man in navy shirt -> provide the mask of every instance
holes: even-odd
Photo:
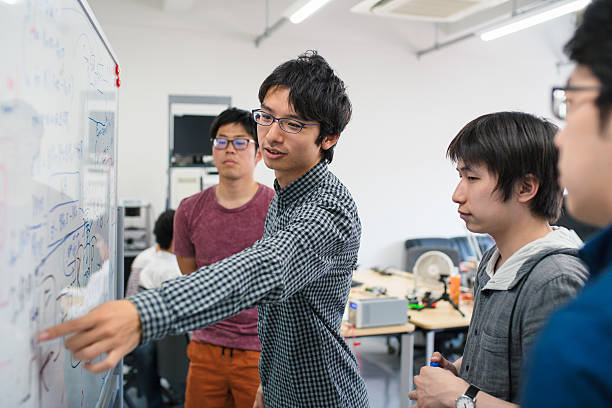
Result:
[[[612,362],[612,308],[609,301],[612,287],[612,0],[594,0],[584,13],[583,21],[565,48],[571,60],[577,63],[565,87],[553,89],[553,110],[558,117],[566,120],[566,127],[556,136],[555,143],[560,148],[559,166],[562,182],[568,190],[567,202],[570,213],[581,221],[606,228],[584,246],[579,255],[591,270],[591,278],[578,298],[553,315],[537,344],[529,361],[521,407],[601,407],[612,406],[612,377],[609,372]]]

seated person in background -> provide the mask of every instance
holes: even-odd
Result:
[[[559,217],[563,190],[558,183],[557,159],[559,154],[552,141],[557,130],[553,124],[528,114],[516,112],[500,112],[482,116],[467,124],[450,143],[446,154],[457,166],[460,179],[451,199],[459,205],[458,211],[470,232],[490,234],[496,244],[484,254],[479,266],[474,287],[474,308],[463,356],[452,364],[436,351],[430,359],[439,363],[439,367],[423,367],[414,380],[416,388],[409,397],[418,401],[418,407],[471,407],[512,406],[518,401],[524,357],[552,311],[576,295],[588,277],[587,270],[575,255],[582,243],[574,232],[561,227],[549,226]]]
[[[179,206],[175,219],[175,250],[182,274],[188,274],[243,250],[262,237],[267,210],[275,191],[254,181],[254,169],[262,157],[258,147],[256,125],[250,112],[230,107],[213,120],[210,130],[210,137],[213,141],[213,159],[219,174],[219,184],[184,199]],[[188,348],[189,366],[185,399],[185,408],[195,407],[224,408],[232,407],[252,408],[260,381],[258,371],[258,364],[261,348],[257,333],[257,308],[251,308],[206,328],[194,331]]]
[[[125,297],[131,296],[139,292],[140,274],[142,270],[151,260],[154,256],[157,248],[157,244],[154,245],[139,253],[134,259],[131,265],[130,270],[130,274],[127,283],[125,293]]]
[[[157,246],[154,254],[146,266],[141,270],[139,280],[139,286],[144,289],[152,289],[160,287],[161,283],[167,280],[181,276],[181,272],[178,265],[176,256],[172,253],[173,235],[173,226],[175,210],[168,209],[159,216],[154,227],[154,234],[156,238]]]
[[[154,228],[154,233],[157,244],[152,252],[148,249],[144,251],[148,254],[136,264],[137,267],[146,262],[145,266],[137,274],[139,281],[138,286],[139,290],[158,288],[162,281],[181,276],[175,255],[170,252],[172,247],[174,210],[166,210],[157,219]],[[138,387],[145,396],[147,401],[147,408],[164,407],[161,392],[160,379],[157,368],[156,345],[155,340],[137,347],[132,351],[133,365],[137,372],[136,382]],[[137,270],[132,267],[132,273]]]
[[[585,9],[581,24],[565,48],[571,60],[577,64],[563,90],[555,89],[554,109],[560,119],[565,117],[565,127],[554,139],[560,151],[559,167],[562,181],[568,190],[567,203],[570,213],[580,221],[601,227],[602,231],[581,249],[580,256],[589,267],[591,278],[578,298],[553,315],[535,346],[527,364],[525,388],[522,404],[526,408],[569,407],[612,407],[612,377],[609,370],[612,365],[612,310],[609,301],[612,290],[612,17],[612,0],[595,0]]]

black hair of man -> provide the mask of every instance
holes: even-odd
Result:
[[[289,102],[299,117],[306,121],[315,121],[320,123],[320,132],[315,144],[320,146],[326,136],[341,134],[351,118],[352,108],[344,83],[334,72],[325,59],[316,52],[311,50],[306,52],[295,59],[287,61],[276,68],[262,83],[259,90],[259,99],[262,103],[269,90],[274,87],[285,87],[289,89]],[[330,163],[332,162],[335,145],[327,150],[322,151],[322,159]]]
[[[172,242],[173,234],[173,221],[175,213],[175,210],[171,209],[168,209],[161,214],[157,219],[154,226],[154,234],[156,238],[156,241],[161,249],[169,250]]]
[[[485,165],[490,173],[497,175],[498,179],[495,190],[500,191],[504,203],[513,195],[515,186],[529,174],[533,175],[539,182],[539,187],[535,196],[529,203],[532,214],[546,219],[550,222],[556,221],[560,215],[563,191],[558,182],[558,151],[553,141],[558,130],[557,126],[548,121],[526,113],[518,112],[498,112],[480,116],[464,126],[448,146],[447,157],[454,162],[461,160],[467,165]]]
[[[219,114],[212,122],[209,132],[211,140],[215,139],[218,131],[221,126],[228,124],[233,124],[233,123],[242,125],[247,133],[255,142],[256,149],[259,147],[257,136],[256,124],[250,112],[233,107],[227,109]]]
[[[600,111],[600,119],[603,126],[612,111],[612,0],[594,0],[585,10],[581,24],[565,47],[566,54],[574,61],[581,65],[589,68],[602,84],[602,88],[597,99],[596,104]]]

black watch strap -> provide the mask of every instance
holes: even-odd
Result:
[[[479,388],[474,385],[470,385],[464,394],[473,400],[474,400],[477,394],[480,390]]]

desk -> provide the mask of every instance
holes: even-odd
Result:
[[[415,326],[409,323],[400,325],[373,327],[369,328],[351,328],[347,322],[343,322],[339,333],[346,338],[401,334],[401,342],[402,356],[400,362],[400,408],[408,408],[411,404],[408,395],[413,386],[413,366],[414,360],[413,356],[414,350],[414,334]]]
[[[462,317],[446,300],[437,303],[436,308],[419,310],[409,309],[408,314],[409,322],[424,331],[426,336],[426,354],[425,364],[428,366],[434,346],[435,332],[453,328],[468,328],[471,318],[473,303],[462,303],[460,308],[466,317]],[[351,289],[351,298],[375,297],[375,295],[365,291],[363,287],[381,286],[387,288],[387,296],[404,297],[413,291],[415,284],[413,275],[403,271],[394,269],[387,269],[392,275],[382,275],[371,270],[362,270],[354,272],[354,280],[362,282],[361,286]],[[411,355],[413,354],[411,346]]]
[[[462,304],[460,308],[466,316],[462,317],[447,301],[438,302],[435,309],[424,309],[420,311],[412,310],[409,311],[409,321],[425,332],[426,340],[426,346],[425,365],[429,364],[431,356],[434,351],[434,337],[436,332],[454,328],[468,328],[471,318],[473,304],[466,305]]]

